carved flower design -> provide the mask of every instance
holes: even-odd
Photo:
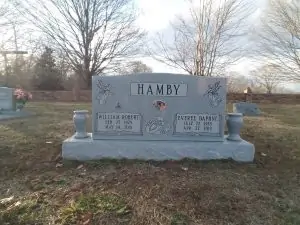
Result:
[[[209,100],[209,102],[211,106],[211,107],[215,107],[219,106],[222,101],[222,99],[220,95],[219,96],[219,91],[222,86],[220,85],[220,81],[217,82],[213,85],[208,85],[208,89],[204,95],[205,96],[207,96]]]
[[[107,97],[113,94],[111,90],[111,84],[105,84],[102,80],[98,80],[97,86],[98,90],[98,94],[96,98],[99,102],[101,104],[107,103],[106,102]]]

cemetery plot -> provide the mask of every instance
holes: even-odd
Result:
[[[220,161],[201,162],[192,160],[159,162],[127,160],[104,160],[93,162],[63,161],[59,158],[61,142],[67,135],[72,135],[74,131],[70,113],[77,109],[90,109],[92,104],[80,103],[41,103],[31,102],[28,106],[29,111],[34,111],[40,116],[24,118],[19,121],[2,121],[0,130],[1,142],[0,155],[1,175],[0,194],[1,198],[0,209],[0,224],[53,224],[72,225],[81,222],[91,225],[110,224],[138,225],[143,224],[205,224],[209,225],[224,224],[299,224],[300,191],[299,186],[300,158],[300,130],[300,105],[258,104],[265,113],[260,117],[246,117],[242,135],[246,139],[256,144],[257,151],[254,164],[237,164],[231,161]],[[89,119],[87,131],[91,131],[91,123]],[[80,150],[86,151],[88,147]]]

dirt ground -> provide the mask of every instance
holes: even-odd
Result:
[[[245,123],[242,133],[243,138],[255,144],[256,148],[255,162],[251,164],[241,164],[230,161],[209,161],[201,162],[186,160],[179,162],[166,161],[162,162],[120,161],[106,160],[84,163],[64,161],[59,157],[62,141],[73,134],[72,111],[76,109],[91,109],[91,104],[51,103],[30,103],[27,107],[29,111],[37,112],[37,117],[0,122],[0,224],[32,225],[37,224],[79,224],[86,225],[97,224],[166,225],[235,225],[239,224],[252,225],[300,225],[300,105],[260,105],[264,116],[244,119]]]

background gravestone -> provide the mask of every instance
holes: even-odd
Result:
[[[247,87],[244,91],[245,102],[252,102],[252,91],[250,87]]]
[[[237,103],[233,103],[233,112],[236,113],[241,113],[245,116],[259,116],[261,113],[261,111],[257,105],[258,104],[246,102],[239,102]]]
[[[4,87],[0,87],[0,109],[3,110],[7,111],[11,111],[15,110],[14,92],[14,89],[12,88]]]
[[[14,88],[0,87],[0,121],[5,120],[17,118],[26,117],[33,115],[36,115],[33,113],[22,110],[20,111],[16,111],[16,105],[14,93]]]
[[[244,91],[245,102],[243,102],[233,103],[233,112],[236,113],[240,113],[244,115],[245,116],[258,116],[262,113],[257,105],[258,104],[252,103],[252,91],[250,87],[247,87]]]

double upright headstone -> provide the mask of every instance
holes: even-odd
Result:
[[[82,160],[106,158],[121,158],[157,160],[191,158],[202,159],[209,159],[232,158],[239,161],[253,161],[254,146],[246,141],[235,142],[226,140],[224,136],[226,97],[226,78],[201,77],[173,74],[149,74],[145,73],[119,76],[93,76],[92,87],[92,134],[85,135],[81,124],[83,111],[75,112],[74,119],[76,134],[64,141],[62,154],[64,158]]]
[[[200,79],[192,76],[182,76],[169,74],[153,75],[141,74],[136,75],[105,77],[94,76],[93,79],[92,111],[93,125],[93,139],[144,140],[163,141],[223,141],[224,137],[224,116],[226,103],[225,78],[204,78]]]

